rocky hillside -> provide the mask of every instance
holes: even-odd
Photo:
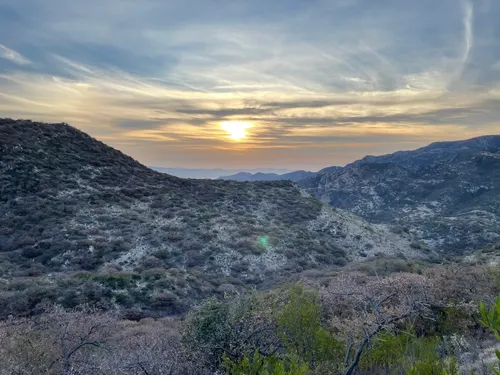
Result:
[[[147,300],[159,294],[168,306],[189,303],[208,294],[221,293],[236,285],[262,284],[303,270],[343,264],[353,259],[372,256],[377,253],[411,256],[416,255],[408,237],[400,236],[381,226],[371,225],[350,213],[329,207],[306,193],[289,181],[242,183],[227,181],[181,179],[153,171],[118,151],[65,124],[48,124],[2,119],[0,123],[0,273],[4,279],[35,276],[46,282],[46,277],[85,270],[85,274],[78,274],[78,280],[89,282],[101,291],[107,284],[106,298],[118,304],[130,304],[137,300]],[[74,279],[65,286],[75,288],[72,299],[83,298],[79,284]],[[5,292],[10,293],[20,289],[9,284]],[[20,300],[8,293],[9,302]],[[26,304],[35,305],[31,298]]]
[[[377,157],[368,156],[341,169],[335,169],[329,173],[321,173],[311,178],[301,181],[300,185],[319,198],[335,207],[346,209],[374,223],[386,223],[400,225],[400,231],[410,232],[433,249],[455,252],[474,249],[500,240],[500,136],[485,136],[464,141],[454,142],[439,142],[414,151],[405,151]]]

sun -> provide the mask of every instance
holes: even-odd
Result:
[[[236,141],[242,140],[243,139],[247,137],[247,134],[246,129],[247,129],[253,126],[250,123],[238,121],[228,121],[220,123],[221,127],[221,128],[225,130],[228,134],[230,138]]]

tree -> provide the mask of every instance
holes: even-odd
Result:
[[[2,362],[1,370],[8,374],[70,375],[76,373],[77,368],[80,374],[96,367],[98,358],[94,354],[98,351],[106,350],[106,340],[114,330],[116,320],[111,313],[101,313],[88,307],[83,307],[78,309],[66,310],[60,307],[50,307],[39,317],[28,319],[12,319],[1,324],[0,330],[6,337],[4,342],[5,347],[0,355]]]
[[[28,318],[13,318],[0,322],[0,375],[94,375],[98,374],[115,375],[168,375],[201,374],[197,364],[186,360],[186,354],[181,345],[179,331],[179,321],[173,318],[156,320],[146,319],[139,322],[126,321],[111,313],[105,313],[86,307],[79,309],[65,310],[59,307],[48,308],[42,315]]]
[[[322,289],[322,297],[333,316],[333,324],[338,330],[346,335],[348,343],[345,359],[345,368],[344,375],[352,375],[359,364],[362,355],[374,337],[382,332],[396,329],[399,324],[404,321],[409,321],[419,316],[424,316],[428,313],[431,299],[429,292],[429,282],[424,276],[406,273],[399,273],[383,278],[376,277],[372,278],[356,273],[342,273],[331,281],[328,287]]]
[[[57,349],[57,354],[53,360],[47,368],[40,373],[45,374],[51,374],[52,368],[57,368],[60,375],[70,375],[76,364],[81,368],[93,368],[95,361],[95,357],[92,353],[96,350],[106,350],[106,341],[115,327],[116,321],[111,313],[100,313],[93,308],[84,306],[77,309],[65,310],[59,306],[55,306],[47,311],[45,315],[40,319],[40,323],[50,335],[53,341],[52,343]]]

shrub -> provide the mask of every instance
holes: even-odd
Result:
[[[231,325],[229,323],[229,310],[227,305],[218,302],[212,298],[207,301],[197,308],[192,311],[186,320],[183,335],[183,340],[186,346],[201,358],[206,366],[214,369],[218,368],[223,354],[230,350],[231,335],[233,334]]]
[[[293,358],[292,359],[286,358],[282,359],[275,355],[265,357],[261,355],[256,350],[252,356],[246,355],[239,361],[232,361],[224,353],[223,360],[223,364],[227,375],[306,375],[308,370],[307,365]]]
[[[292,353],[305,362],[313,365],[317,363],[326,361],[341,362],[344,350],[343,345],[335,338],[333,334],[324,327],[321,320],[321,308],[318,295],[315,291],[309,290],[302,286],[297,285],[291,288],[289,292],[289,299],[277,314],[277,321],[279,329],[279,335],[285,345],[287,352]]]
[[[417,375],[442,375],[444,370],[448,368],[447,362],[439,356],[439,349],[442,341],[437,337],[417,337],[412,330],[395,333],[389,332],[382,332],[374,341],[370,349],[362,360],[360,368],[371,373],[401,373]]]

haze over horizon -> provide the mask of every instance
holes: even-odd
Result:
[[[368,154],[377,155],[421,147],[435,141],[463,139],[500,132],[500,2],[488,0],[400,1],[339,0],[291,1],[221,1],[217,3],[199,0],[180,2],[152,0],[138,2],[118,0],[99,1],[23,0],[0,0],[0,116],[69,123],[146,164],[160,167],[245,169],[266,168],[317,170],[332,165],[344,165]]]

